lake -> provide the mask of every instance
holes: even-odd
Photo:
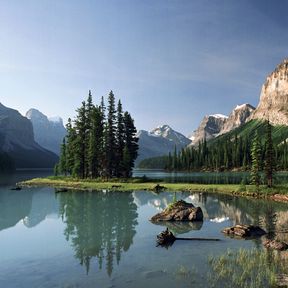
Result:
[[[206,184],[240,184],[242,181],[245,185],[250,183],[250,172],[168,172],[164,170],[144,169],[134,169],[133,174],[134,177],[143,177],[144,175],[149,178],[156,179],[162,179],[168,182],[174,183],[178,182]],[[274,183],[279,184],[288,183],[288,172],[277,172],[274,176]],[[264,183],[264,173],[261,173],[261,179]]]
[[[170,248],[156,247],[156,236],[168,226],[152,224],[149,219],[172,202],[174,193],[165,192],[157,194],[146,191],[124,192],[93,191],[56,193],[53,188],[25,188],[20,191],[10,191],[11,185],[19,180],[48,175],[49,171],[22,171],[6,179],[0,189],[0,287],[26,288],[39,287],[156,287],[212,287],[213,278],[218,278],[217,272],[211,268],[210,257],[217,257],[229,251],[237,251],[241,248],[251,251],[263,251],[261,239],[247,240],[235,240],[224,236],[220,231],[225,227],[240,223],[245,224],[257,224],[272,234],[268,237],[277,236],[284,240],[288,240],[285,233],[278,234],[274,232],[288,230],[288,204],[241,198],[224,195],[191,193],[177,193],[177,199],[182,199],[202,208],[204,215],[204,221],[199,223],[167,223],[172,232],[183,237],[221,238],[220,242],[190,241],[176,241]],[[215,287],[223,287],[221,280]]]

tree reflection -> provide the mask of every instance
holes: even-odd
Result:
[[[104,262],[106,265],[106,270],[109,276],[112,274],[114,262],[119,264],[121,257],[121,253],[128,250],[133,242],[133,238],[136,233],[135,228],[137,224],[137,207],[133,200],[132,193],[111,192],[107,193],[97,192],[68,192],[58,194],[60,205],[60,214],[66,226],[64,233],[67,241],[71,241],[73,247],[75,252],[75,257],[80,260],[80,264],[85,266],[88,275],[91,261],[94,257],[98,260],[99,268],[101,270]]]

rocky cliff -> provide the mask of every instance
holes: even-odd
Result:
[[[204,117],[199,126],[193,133],[190,137],[191,142],[192,141],[191,145],[196,145],[200,142],[206,138],[206,140],[209,140],[216,137],[221,131],[224,125],[224,124],[228,117],[224,115],[220,114],[215,114],[213,115],[209,115]]]
[[[274,71],[267,77],[265,82],[262,87],[260,97],[260,101],[255,111],[249,120],[254,119],[269,120],[274,125],[288,125],[288,59],[285,59],[282,63],[278,65]]]
[[[6,107],[0,103],[0,151],[5,152],[13,159],[17,168],[44,168],[53,167],[58,160],[58,157],[53,153],[45,149],[35,142],[34,137],[32,125],[28,119],[24,117],[16,110]]]
[[[39,111],[35,109],[30,109],[26,114],[26,116],[31,122],[33,126],[35,141],[48,150],[52,151],[58,155],[60,154],[60,147],[64,137],[66,134],[66,129],[64,128],[62,119],[59,117],[49,118],[45,115]]]
[[[205,139],[208,140],[212,139],[220,135],[224,134],[233,130],[244,124],[250,116],[251,116],[255,109],[252,105],[248,104],[244,104],[238,105],[232,110],[228,117],[224,115],[220,114],[205,116],[201,122],[198,128],[193,133],[190,138],[192,141],[191,145],[196,145]]]
[[[254,111],[255,109],[256,108],[251,105],[246,103],[247,104],[238,105],[235,107],[226,120],[219,134],[219,135],[224,134],[233,130],[244,124]]]

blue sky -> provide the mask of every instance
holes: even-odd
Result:
[[[30,108],[36,108],[49,116],[58,115],[66,119],[75,116],[75,110],[87,96],[90,88],[96,102],[112,89],[117,97],[121,98],[123,105],[134,117],[137,128],[149,130],[164,123],[187,135],[196,128],[204,115],[216,113],[228,114],[237,104],[248,103],[257,106],[261,87],[266,77],[288,54],[288,1],[240,0],[123,0],[0,0],[0,102],[7,106],[17,109],[23,114]]]

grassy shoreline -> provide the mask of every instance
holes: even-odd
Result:
[[[67,177],[50,176],[45,178],[36,178],[18,183],[21,186],[27,187],[34,186],[47,186],[61,189],[84,190],[99,190],[134,191],[139,190],[158,191],[162,189],[157,190],[157,184],[165,188],[161,191],[178,191],[201,192],[211,192],[236,195],[236,196],[240,196],[271,199],[278,201],[288,201],[288,185],[279,185],[272,188],[268,188],[265,186],[261,186],[258,194],[256,190],[256,187],[252,185],[230,184],[206,184],[184,183],[169,183],[159,180],[155,180],[139,178],[125,179],[113,179],[106,181],[100,179],[92,180],[86,180]]]

